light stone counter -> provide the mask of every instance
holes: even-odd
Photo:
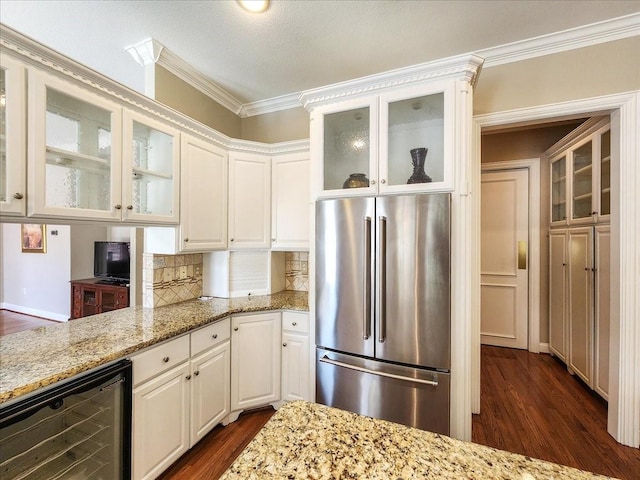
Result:
[[[282,479],[352,479],[375,480],[444,479],[505,479],[521,480],[600,479],[609,478],[579,470],[475,444],[381,420],[374,419],[321,405],[304,402],[293,402],[284,405],[269,421],[222,476],[221,480]]]
[[[234,314],[284,309],[308,311],[308,294],[304,292],[285,291],[268,296],[258,296],[227,299],[219,298],[198,299],[156,308],[132,307],[70,321],[56,325],[34,329],[0,337],[0,404],[60,381],[130,355],[142,349],[215,321]]]

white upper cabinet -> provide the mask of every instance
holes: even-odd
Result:
[[[270,249],[271,201],[271,183],[270,156],[241,152],[229,152],[229,218],[228,232],[229,238],[228,249]]]
[[[122,108],[119,104],[64,80],[34,69],[29,69],[29,102],[28,113],[29,137],[28,216],[51,217],[169,224],[178,222],[179,164],[179,132],[153,118],[141,115]]]
[[[179,131],[150,117],[124,110],[123,115],[123,192],[122,219],[126,221],[170,223],[179,223],[179,172],[180,146]]]
[[[385,194],[453,189],[454,82],[436,82],[387,91],[378,95],[344,101],[315,108],[311,115],[311,141],[313,154],[317,160],[316,191],[317,196],[329,196]]]
[[[610,221],[610,169],[611,159],[610,126],[608,117],[594,117],[583,124],[546,151],[546,155],[550,158],[551,170],[551,226],[570,225],[584,225]]]
[[[309,171],[310,164],[308,152],[276,156],[272,158],[271,176],[272,180],[271,243],[272,250],[309,250],[309,224],[310,206]]]
[[[26,215],[26,128],[25,75],[25,69],[20,63],[5,55],[0,53],[0,215],[21,216]]]

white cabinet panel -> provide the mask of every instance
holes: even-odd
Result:
[[[549,295],[550,343],[550,350],[561,359],[566,362],[567,342],[567,309],[568,299],[567,286],[568,268],[566,255],[567,247],[567,232],[563,230],[561,231],[554,231],[550,232]]]
[[[283,332],[282,339],[283,343],[282,354],[282,401],[305,400],[310,400],[309,395],[309,384],[310,380],[309,361],[309,336],[305,334],[300,334],[287,332]]]
[[[231,410],[235,411],[258,406],[266,405],[280,400],[281,372],[281,349],[280,345],[281,335],[281,316],[279,312],[251,315],[232,318],[232,333],[231,347],[232,351],[231,378]]]
[[[309,250],[309,211],[310,195],[309,182],[310,168],[309,154],[307,152],[280,156],[272,158],[272,207],[271,246],[272,250]]]
[[[229,152],[229,249],[253,248],[257,249],[262,248],[266,249],[270,248],[271,200],[271,190],[270,157],[262,155],[237,152]]]
[[[610,229],[609,224],[595,227],[595,315],[594,364],[593,387],[603,398],[608,399],[609,383],[609,367],[610,313]]]

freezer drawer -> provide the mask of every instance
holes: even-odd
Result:
[[[449,412],[450,374],[396,365],[338,353],[317,348],[316,377],[316,401],[322,404],[361,414],[447,435],[449,434]]]

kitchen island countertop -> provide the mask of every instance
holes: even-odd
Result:
[[[509,479],[518,480],[603,479],[607,477],[448,437],[316,404],[300,401],[285,404],[268,422],[223,475],[220,480],[285,479],[355,479],[378,480],[441,479]]]
[[[308,296],[306,292],[283,291],[272,295],[234,298],[216,298],[212,297],[191,300],[157,308],[130,307],[54,325],[15,333],[0,338],[0,404],[84,372],[130,355],[142,349],[234,314],[276,310],[295,310],[308,311]]]

